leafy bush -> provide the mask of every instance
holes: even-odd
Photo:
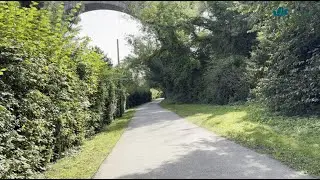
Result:
[[[152,94],[150,90],[148,89],[140,88],[135,91],[129,94],[129,96],[127,98],[127,106],[128,108],[140,105],[144,103],[149,102],[152,100]]]
[[[222,59],[218,59],[209,64],[205,73],[204,80],[205,87],[201,98],[202,102],[209,103],[218,104],[222,105],[239,101],[245,101],[248,95],[249,91],[249,84],[245,72],[245,62],[244,64],[246,58],[241,56],[233,56],[226,58]]]
[[[162,91],[157,89],[151,88],[150,90],[152,94],[152,99],[162,98],[163,96],[163,92]]]
[[[249,62],[253,65],[250,73],[261,78],[255,79],[256,86],[254,91],[256,96],[264,103],[266,103],[271,110],[290,115],[305,114],[314,114],[319,113],[320,105],[320,84],[318,83],[320,76],[319,70],[320,60],[319,61],[320,53],[319,49],[320,43],[320,38],[319,34],[320,22],[319,3],[313,2],[282,2],[271,2],[265,5],[264,8],[258,8],[261,4],[252,2],[249,3],[245,2],[238,6],[240,11],[249,15],[252,24],[254,24],[252,31],[258,32],[258,37],[259,43],[252,53],[253,55]],[[286,7],[291,11],[289,16],[278,18],[266,14],[279,7]]]

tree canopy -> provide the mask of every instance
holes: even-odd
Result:
[[[221,104],[225,104],[252,99],[259,101],[268,106],[271,110],[293,115],[298,114],[317,113],[319,109],[320,86],[318,82],[319,76],[318,40],[319,20],[319,2],[285,2],[281,1],[273,2],[246,2],[232,1],[224,2],[220,1],[194,2],[181,1],[163,2],[153,2],[149,1],[135,9],[136,15],[144,25],[145,39],[152,37],[148,41],[142,42],[140,37],[133,37],[133,45],[136,49],[136,57],[131,61],[134,66],[144,67],[148,81],[153,85],[161,88],[167,97],[177,102],[191,102]],[[272,12],[280,7],[285,7],[289,10],[287,16],[274,16]],[[148,48],[151,44],[155,44],[152,49]]]

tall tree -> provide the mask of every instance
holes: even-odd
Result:
[[[150,56],[145,56],[145,63],[150,70],[149,79],[159,84],[167,96],[173,100],[185,102],[202,102],[224,104],[231,101],[244,100],[248,94],[249,88],[245,72],[246,59],[250,54],[251,47],[255,39],[255,33],[246,33],[249,29],[245,16],[235,11],[228,9],[234,5],[230,2],[148,2],[144,4],[145,8],[139,11],[136,16],[140,18],[142,22],[146,27],[145,32],[155,35],[157,41],[159,41],[160,47]],[[209,15],[206,17],[202,16],[205,12]]]

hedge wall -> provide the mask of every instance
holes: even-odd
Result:
[[[76,30],[71,28],[70,17],[63,14],[63,6],[39,10],[33,6],[29,8],[21,8],[18,2],[1,1],[0,6],[0,106],[0,178],[31,178],[45,170],[48,163],[64,156],[72,148],[80,145],[84,138],[91,136],[99,131],[104,125],[109,123],[117,116],[121,116],[124,111],[125,101],[120,104],[119,98],[124,98],[125,90],[118,81],[111,78],[110,74],[114,74],[113,70],[103,61],[103,55],[95,52],[88,45],[88,41],[75,38],[78,34]]]
[[[137,90],[132,92],[127,98],[127,108],[128,108],[140,105],[144,103],[149,102],[152,100],[152,94],[150,90],[148,89],[137,89]]]

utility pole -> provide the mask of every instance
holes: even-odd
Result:
[[[121,112],[122,112],[121,106],[122,108],[122,96],[121,98],[122,94],[121,84],[121,80],[120,78],[118,86],[119,90],[118,92],[120,93],[119,96],[120,105],[119,108],[119,116],[121,117],[122,116]],[[119,42],[117,38],[117,52],[118,66],[120,65],[119,52]]]
[[[120,64],[119,53],[119,43],[117,38],[117,53],[118,65]]]

